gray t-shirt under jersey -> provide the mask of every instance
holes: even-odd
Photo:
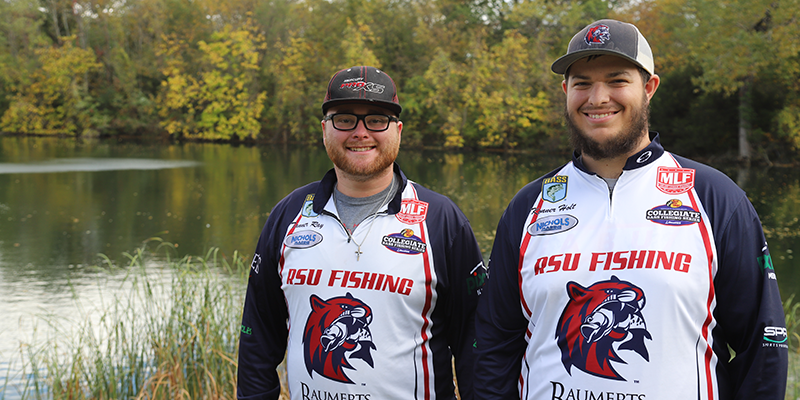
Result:
[[[356,227],[369,217],[376,213],[380,208],[391,200],[391,195],[395,190],[398,178],[395,174],[392,181],[389,186],[379,193],[366,197],[353,197],[347,196],[338,191],[338,188],[334,188],[334,197],[335,203],[340,219],[347,229],[352,233]]]

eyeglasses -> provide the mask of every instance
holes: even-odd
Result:
[[[380,132],[385,131],[388,129],[390,122],[397,122],[400,120],[393,116],[378,114],[373,114],[361,115],[342,113],[326,115],[323,119],[323,121],[331,120],[335,129],[343,131],[346,131],[355,129],[359,121],[363,121],[367,130],[375,132]]]

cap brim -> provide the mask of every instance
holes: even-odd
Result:
[[[399,116],[402,110],[401,106],[395,103],[380,100],[366,99],[334,99],[323,103],[322,108],[323,114],[326,114],[329,108],[339,105],[344,104],[364,104],[368,105],[381,107],[394,112],[396,116]]]
[[[564,75],[571,65],[580,59],[594,55],[613,55],[625,59],[646,70],[648,69],[637,61],[624,53],[608,49],[587,49],[583,50],[579,50],[561,57],[551,64],[551,70],[555,73]],[[648,72],[652,74],[649,70]]]

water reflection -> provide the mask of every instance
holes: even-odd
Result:
[[[26,163],[0,163],[0,174],[54,173],[64,172],[87,171],[95,172],[100,171],[131,170],[155,170],[162,169],[195,167],[202,164],[195,161],[171,160],[143,159],[105,159],[83,158],[69,158],[67,159],[59,159],[47,161]]]

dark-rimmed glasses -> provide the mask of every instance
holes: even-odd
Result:
[[[390,122],[397,122],[400,120],[393,116],[381,114],[373,114],[361,115],[345,113],[337,113],[333,114],[327,115],[323,118],[323,121],[331,120],[335,129],[343,131],[347,131],[355,129],[359,121],[363,121],[366,129],[375,132],[381,132],[388,129]]]

